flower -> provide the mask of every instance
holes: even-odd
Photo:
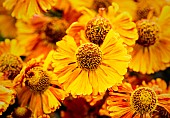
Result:
[[[136,14],[134,18],[135,21],[148,18],[149,17],[151,16],[149,15],[159,16],[163,7],[166,5],[168,5],[168,2],[165,0],[160,1],[158,0],[149,0],[151,1],[143,0],[137,0],[136,4],[137,6],[137,7],[136,11],[134,11]]]
[[[16,108],[15,108],[13,112],[12,111],[11,115],[7,116],[10,118],[19,118],[17,117],[22,118],[32,118],[32,111],[26,107],[18,107]]]
[[[16,26],[15,28],[16,19],[12,17],[9,15],[5,14],[1,14],[0,17],[0,25],[1,23],[0,28],[0,32],[3,37],[8,38],[15,38],[17,34],[16,33]],[[7,21],[8,23],[9,24],[6,23]],[[9,31],[10,29],[10,33]]]
[[[0,25],[1,23],[0,28],[0,35],[1,33],[2,37],[9,38],[15,38],[16,36],[16,26],[15,28],[16,19],[11,16],[10,13],[11,12],[9,12],[4,8],[2,4],[3,4],[4,0],[1,0],[0,3]],[[9,31],[10,28],[10,33]],[[9,23],[6,23],[7,22]]]
[[[56,42],[62,39],[62,37],[66,34],[65,32],[69,24],[68,24],[66,20],[57,18],[58,17],[50,17],[42,15],[35,15],[34,17],[27,21],[18,21],[16,25],[18,29],[18,34],[17,39],[21,45],[24,45],[28,54],[26,60],[28,60],[32,58],[35,58],[41,55],[42,54],[44,54],[44,58],[48,55],[49,51],[56,48]]]
[[[68,1],[72,4],[73,8],[78,9],[76,10],[80,10],[82,6],[87,7],[89,9],[91,9],[97,12],[99,8],[107,8],[111,5],[114,0],[90,0],[92,1],[84,0],[81,1],[77,0],[73,0],[75,1],[70,0]]]
[[[121,39],[119,39],[119,35],[112,30],[110,30],[107,35],[103,43],[100,47],[97,45],[88,41],[83,43],[79,46],[77,46],[75,41],[74,38],[68,35],[66,36],[60,41],[56,43],[57,47],[52,57],[52,66],[54,67],[54,71],[56,74],[58,78],[58,80],[66,91],[67,93],[71,93],[73,95],[87,95],[101,93],[106,91],[106,89],[112,86],[117,83],[121,83],[123,79],[123,75],[126,73],[128,64],[130,60],[130,56],[127,54],[127,50],[126,49],[123,45]]]
[[[14,86],[10,80],[1,80],[1,77],[0,79],[0,115],[2,115],[4,111],[5,112],[7,110],[8,106],[13,104],[15,100],[16,92],[13,87],[14,87]]]
[[[85,37],[92,42],[96,44],[101,45],[106,36],[110,29],[112,29],[117,32],[119,33],[120,37],[123,41],[124,43],[127,47],[129,52],[132,51],[132,48],[135,43],[135,42],[138,37],[136,26],[134,22],[132,22],[132,19],[129,13],[127,12],[118,12],[119,7],[116,3],[112,3],[112,5],[108,7],[108,11],[105,10],[107,9],[101,8],[100,7],[99,12],[98,14],[92,10],[90,10],[86,8],[82,8],[81,12],[83,13],[82,17],[81,15],[77,22],[72,23],[72,25],[67,29],[66,33],[69,35],[73,36],[75,39],[75,40],[79,40],[80,38],[78,37]]]
[[[21,69],[22,69],[23,65],[23,62],[21,58],[19,57],[22,56],[26,55],[26,54],[24,49],[25,48],[18,44],[18,43],[15,39],[9,40],[10,39],[5,39],[5,41],[0,42],[0,77],[3,77],[4,79],[8,79],[12,80],[19,74]]]
[[[165,68],[169,66],[170,58],[170,41],[169,39],[170,35],[169,23],[170,17],[169,13],[167,16],[166,14],[170,12],[170,6],[165,6],[162,10],[162,11],[159,17],[157,18],[153,17],[152,19],[144,19],[137,22],[137,26],[139,37],[135,44],[133,52],[131,53],[132,57],[132,59],[129,65],[129,68],[133,70],[133,71],[140,72],[144,74],[150,74],[156,72],[160,70],[164,70]]]
[[[170,95],[170,86],[168,86],[166,82],[162,79],[160,78],[155,78],[157,79],[152,79],[150,82],[142,81],[142,86],[150,87],[151,88],[152,87],[156,90],[157,94],[161,94],[165,93],[165,94],[169,93]]]
[[[4,40],[6,41],[1,41],[0,44],[0,55],[4,53],[8,53],[18,56],[25,56],[26,55],[25,48],[21,45],[19,43],[16,39],[11,39],[13,40],[7,39]]]
[[[18,0],[5,0],[3,4],[4,7],[8,10],[12,10],[11,16],[12,14],[12,16],[17,18],[18,19],[25,19],[30,18],[34,15],[36,14],[40,14],[47,11],[48,9],[49,11],[52,7],[53,6],[54,6],[58,0],[47,0],[49,1],[43,0],[39,1],[35,0],[23,0],[25,1],[21,0],[17,1]]]
[[[45,115],[46,113],[47,115],[52,112],[53,112],[61,106],[61,105],[60,101],[64,99],[66,95],[64,91],[58,86],[58,82],[56,81],[56,77],[53,73],[52,71],[48,71],[46,67],[43,66],[45,65],[44,62],[47,62],[42,59],[42,57],[38,57],[40,58],[34,58],[27,62],[22,69],[19,75],[14,79],[14,82],[17,86],[18,84],[17,92],[18,102],[21,107],[25,107],[26,105],[33,113],[33,117],[41,117]]]
[[[110,114],[110,116],[114,117],[127,118],[133,117],[138,118],[146,116],[150,117],[154,114],[152,113],[158,109],[156,108],[160,106],[164,108],[165,108],[169,111],[170,110],[168,105],[169,105],[170,98],[169,95],[161,94],[156,94],[155,90],[151,88],[147,87],[139,87],[135,89],[132,89],[131,85],[128,83],[124,83],[118,86],[118,91],[116,91],[110,92],[110,97],[106,102],[108,110]]]
[[[109,6],[112,6],[112,4],[114,1],[117,5],[118,3],[119,8],[118,12],[122,12],[126,11],[130,13],[132,17],[133,18],[134,18],[136,14],[135,12],[137,9],[137,3],[133,0],[120,0],[122,1],[118,0],[89,0],[91,1],[85,0],[80,0],[82,1],[76,0],[69,0],[71,3],[73,8],[78,9],[76,10],[81,10],[82,5],[83,6],[96,12],[99,12],[97,11],[101,8],[105,8],[107,12]]]

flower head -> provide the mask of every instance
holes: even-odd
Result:
[[[120,85],[118,85],[118,89],[117,91],[113,91],[109,93],[110,95],[106,103],[107,105],[108,111],[110,112],[110,116],[115,117],[119,117],[123,118],[130,117],[134,117],[138,118],[146,116],[150,117],[154,116],[154,112],[158,110],[157,108],[161,106],[162,107],[166,109],[169,113],[169,107],[166,105],[164,104],[169,104],[169,99],[168,95],[162,94],[157,94],[153,88],[147,87],[137,87],[136,89],[132,89],[132,86],[128,83],[124,83]]]
[[[35,0],[26,0],[22,1],[12,0],[8,1],[10,0],[5,0],[3,4],[4,7],[9,10],[12,10],[11,16],[12,14],[12,16],[17,18],[18,19],[25,19],[30,18],[34,15],[36,14],[40,14],[47,11],[48,9],[49,11],[52,7],[53,6],[56,4],[57,0],[48,0],[50,1],[43,0],[39,1]]]
[[[81,11],[83,15],[81,16],[80,17],[77,22],[75,22],[68,28],[66,32],[67,34],[72,36],[75,38],[76,42],[80,42],[77,40],[80,40],[80,37],[85,37],[92,42],[96,44],[101,45],[106,36],[108,32],[112,29],[116,32],[119,33],[120,37],[123,41],[126,46],[127,46],[129,52],[130,50],[131,52],[132,47],[134,44],[137,38],[138,38],[136,26],[134,22],[132,22],[132,19],[129,13],[127,12],[118,12],[119,7],[116,3],[112,3],[112,5],[107,7],[108,11],[107,12],[106,8],[99,8],[98,13],[97,13],[92,10],[86,8],[82,8]]]
[[[158,99],[157,101],[157,97],[156,94],[152,89],[145,87],[142,87],[138,88],[134,91],[132,93],[130,98],[130,102],[132,109],[133,109],[138,113],[142,115],[143,114],[149,113],[154,111],[156,108]]]
[[[7,53],[3,53],[5,54],[0,55],[0,73],[3,73],[4,76],[9,79],[13,80],[20,72],[23,66],[23,63],[20,57]]]
[[[100,47],[97,45],[89,41],[85,42],[79,46],[77,46],[75,41],[74,38],[68,35],[64,37],[61,41],[57,42],[57,47],[58,47],[54,52],[53,56],[52,57],[52,66],[54,67],[54,71],[56,74],[58,78],[59,83],[61,83],[66,92],[70,93],[74,95],[89,95],[93,93],[94,94],[105,92],[106,89],[116,84],[116,83],[120,83],[123,79],[123,75],[125,74],[127,70],[127,66],[130,59],[130,57],[127,53],[126,49],[123,45],[121,39],[119,39],[119,35],[112,30],[110,30],[106,36],[103,43]]]
[[[32,116],[32,111],[26,107],[17,107],[17,109],[16,107],[10,116],[13,118],[19,118],[17,117],[22,118],[31,118]]]
[[[131,53],[132,57],[131,63],[129,64],[129,68],[133,70],[133,71],[140,72],[144,74],[150,74],[164,69],[169,66],[170,59],[169,54],[170,49],[169,47],[170,43],[169,36],[170,38],[169,31],[169,24],[166,23],[169,21],[170,15],[164,15],[170,11],[170,7],[169,6],[165,6],[162,10],[162,11],[159,17],[157,18],[154,17],[150,19],[143,19],[137,22],[136,21],[139,37],[135,44],[133,52]]]
[[[4,79],[8,79],[12,80],[19,74],[21,69],[22,69],[23,65],[23,62],[20,56],[24,56],[26,55],[25,50],[25,48],[23,46],[19,45],[17,40],[15,39],[9,40],[11,39],[5,39],[5,41],[0,42],[0,75],[2,75]]]
[[[18,101],[20,106],[23,107],[28,106],[28,107],[33,113],[33,117],[36,117],[43,116],[43,114],[48,114],[55,111],[57,109],[61,106],[61,105],[60,101],[64,99],[66,95],[64,91],[60,89],[59,85],[58,87],[58,82],[56,81],[56,77],[54,73],[50,71],[47,70],[44,66],[46,61],[42,60],[42,58],[38,58],[28,61],[24,66],[20,73],[14,80],[14,81],[16,84],[17,85],[21,85],[21,89],[17,89],[18,97]],[[36,102],[37,104],[34,103]]]
[[[26,60],[28,60],[32,58],[40,56],[43,53],[45,58],[47,56],[49,51],[56,48],[56,42],[62,39],[66,33],[65,32],[68,26],[68,22],[64,19],[60,19],[56,17],[50,17],[41,15],[37,15],[26,21],[18,21],[16,25],[18,29],[18,34],[17,38],[19,41],[19,43],[25,46],[26,50],[28,53]],[[29,26],[29,30],[27,30],[28,28]],[[22,39],[24,38],[25,40]]]

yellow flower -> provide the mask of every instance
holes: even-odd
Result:
[[[3,79],[8,79],[12,80],[19,74],[21,69],[22,69],[23,63],[22,58],[21,60],[20,56],[24,56],[25,54],[24,47],[23,47],[20,45],[18,43],[15,39],[11,40],[7,39],[5,39],[5,41],[0,42],[0,77],[5,78]]]
[[[108,11],[105,10],[107,9],[100,8],[98,14],[92,10],[90,10],[86,8],[82,8],[81,12],[84,14],[78,19],[78,22],[74,22],[68,29],[66,32],[67,34],[72,36],[77,40],[78,40],[83,36],[85,37],[93,43],[101,45],[106,35],[110,29],[112,29],[117,32],[119,33],[120,37],[123,41],[126,46],[127,46],[129,52],[130,51],[131,51],[134,44],[138,37],[136,26],[134,22],[132,22],[132,19],[129,13],[125,12],[119,13],[118,11],[119,7],[116,3],[112,3],[112,4],[113,5],[108,7]],[[82,31],[85,33],[80,33],[80,31]]]
[[[11,115],[8,116],[8,118],[20,118],[18,117],[23,118],[32,118],[32,111],[26,107],[16,107],[18,108],[14,108],[13,113],[12,111]]]
[[[164,70],[165,68],[169,66],[170,58],[170,39],[169,41],[170,35],[170,23],[169,25],[170,15],[166,13],[169,13],[170,11],[170,6],[165,6],[162,10],[162,11],[159,17],[157,18],[153,17],[152,19],[144,19],[137,22],[137,26],[139,37],[135,44],[133,52],[131,53],[132,57],[131,63],[129,64],[129,68],[133,70],[133,71],[140,72],[144,74],[150,74],[156,72],[160,70]]]
[[[86,7],[90,9],[92,9],[96,11],[98,11],[99,8],[105,8],[109,7],[112,3],[113,2],[115,1],[113,0],[89,0],[91,1],[85,0],[80,0],[82,1],[76,0],[73,1],[71,0],[68,1],[72,4],[73,8],[78,9],[76,10],[80,10],[82,6]]]
[[[3,4],[4,7],[8,10],[12,10],[11,16],[12,14],[12,16],[17,18],[18,19],[25,19],[30,18],[34,15],[36,14],[40,14],[47,11],[48,9],[49,11],[52,7],[53,6],[55,5],[58,0],[47,0],[49,1],[43,0],[39,1],[35,0],[5,0]]]
[[[22,69],[19,75],[14,79],[14,84],[15,82],[17,86],[18,85],[17,91],[18,95],[18,102],[21,107],[23,107],[28,106],[28,107],[33,113],[33,115],[35,118],[43,116],[43,114],[48,114],[55,111],[57,109],[61,106],[61,105],[60,101],[64,99],[66,95],[64,91],[58,86],[58,82],[56,81],[56,77],[54,73],[52,71],[48,71],[44,66],[46,61],[42,60],[42,57],[41,57],[34,59],[34,58],[26,63]],[[21,89],[20,87],[21,85]]]
[[[87,0],[80,0],[82,1],[76,0],[69,0],[71,3],[73,8],[78,9],[76,10],[81,10],[82,5],[83,6],[89,9],[91,9],[97,12],[99,12],[97,11],[101,8],[105,8],[107,12],[108,7],[112,5],[112,2],[114,2],[118,4],[119,6],[119,11],[117,12],[122,12],[126,11],[130,13],[133,19],[136,15],[136,12],[135,12],[137,9],[137,3],[133,0],[89,0],[91,1]]]
[[[142,19],[145,19],[153,15],[155,16],[159,16],[163,7],[163,6],[168,5],[168,1],[166,0],[139,0],[113,0],[115,2],[119,5],[120,9],[119,11],[126,11],[130,13],[132,17],[133,21],[135,21],[135,22]]]
[[[15,100],[14,101],[16,94],[16,93],[14,89],[13,90],[13,85],[11,81],[9,80],[1,80],[0,78],[0,114],[1,116],[3,112],[5,112],[8,107],[8,106],[13,104]]]
[[[20,44],[25,46],[26,50],[29,54],[26,60],[40,56],[42,54],[44,54],[44,57],[46,57],[49,51],[56,48],[56,42],[62,39],[62,37],[66,34],[65,32],[68,26],[68,24],[66,20],[64,19],[60,19],[56,17],[49,17],[41,15],[37,15],[35,16],[26,22],[21,21],[18,21],[16,25],[18,29],[18,33],[17,40],[18,40]]]
[[[118,91],[116,92],[110,92],[110,97],[107,101],[107,104],[110,115],[111,116],[114,118],[116,117],[123,118],[129,118],[134,117],[136,118],[147,117],[145,116],[150,117],[152,116],[154,111],[156,111],[159,106],[166,108],[168,111],[168,113],[170,109],[168,105],[169,105],[170,97],[169,95],[159,94],[158,96],[155,92],[154,89],[147,87],[139,87],[134,90],[132,88],[130,84],[129,83],[125,83],[119,86],[118,87]]]
[[[130,60],[130,56],[127,54],[127,50],[124,47],[120,38],[119,39],[119,35],[112,30],[110,30],[105,39],[103,43],[100,47],[97,45],[93,43],[89,42],[85,42],[79,46],[77,46],[75,40],[74,42],[74,38],[68,35],[66,36],[60,41],[56,43],[58,48],[55,50],[52,59],[52,66],[54,67],[54,71],[56,74],[58,78],[59,83],[61,83],[63,87],[66,91],[67,93],[71,93],[73,95],[90,95],[91,93],[95,94],[105,92],[106,89],[116,84],[117,83],[121,83],[123,79],[123,75],[126,73],[128,64]]]
[[[0,44],[0,55],[4,53],[8,53],[18,56],[25,56],[26,54],[25,50],[23,46],[19,44],[19,42],[15,39],[9,40],[11,39],[5,39],[5,41],[1,41]]]
[[[0,35],[2,35],[2,37],[7,38],[15,38],[16,36],[16,26],[15,28],[16,19],[11,16],[10,14],[11,13],[7,11],[3,6],[4,5],[2,5],[4,0],[1,0],[0,3],[0,25],[1,23],[0,28]]]
[[[137,8],[137,10],[133,12],[137,13],[136,14],[134,18],[135,21],[148,18],[149,17],[151,16],[149,15],[159,16],[163,7],[164,6],[168,4],[167,0],[160,0],[162,1],[158,0],[148,0],[150,1],[146,0],[139,0],[136,2]]]
[[[8,38],[15,38],[16,36],[16,26],[15,28],[16,19],[12,17],[11,16],[6,14],[7,15],[4,14],[0,14],[0,25],[1,23],[0,28],[0,33],[3,37]]]

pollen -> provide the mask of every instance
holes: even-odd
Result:
[[[146,87],[140,87],[136,89],[131,95],[130,101],[132,109],[133,109],[138,113],[142,115],[147,114],[145,113],[150,113],[154,111],[156,109],[158,100],[157,99],[156,93],[150,88]]]
[[[142,20],[138,22],[137,21],[137,26],[139,37],[137,41],[137,43],[145,47],[148,47],[155,44],[156,40],[159,39],[159,26],[154,22],[147,20]]]
[[[23,66],[23,63],[21,58],[12,54],[8,53],[3,53],[5,54],[0,55],[0,72],[2,72],[8,79],[13,80],[20,72]]]
[[[29,88],[34,92],[44,92],[50,85],[50,77],[47,73],[47,72],[42,69],[42,67],[34,67],[32,68],[27,72],[25,78],[26,76],[26,82],[25,82],[27,87]]]
[[[78,66],[82,69],[87,71],[92,70],[93,70],[97,69],[100,64],[101,64],[102,58],[102,52],[99,47],[98,45],[91,43],[88,43],[84,44],[79,47],[77,52],[76,55]]]
[[[87,23],[85,30],[85,34],[88,40],[89,38],[90,42],[100,45],[102,44],[107,34],[110,30],[112,27],[109,21],[110,20],[105,19],[107,18],[100,17],[96,17],[92,19]]]

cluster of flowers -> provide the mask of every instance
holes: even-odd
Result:
[[[170,87],[167,81],[161,78],[155,78],[151,76],[157,72],[166,70],[170,65],[170,1],[166,0],[89,0],[1,0],[0,3],[0,117],[15,118],[81,118],[170,118]]]

